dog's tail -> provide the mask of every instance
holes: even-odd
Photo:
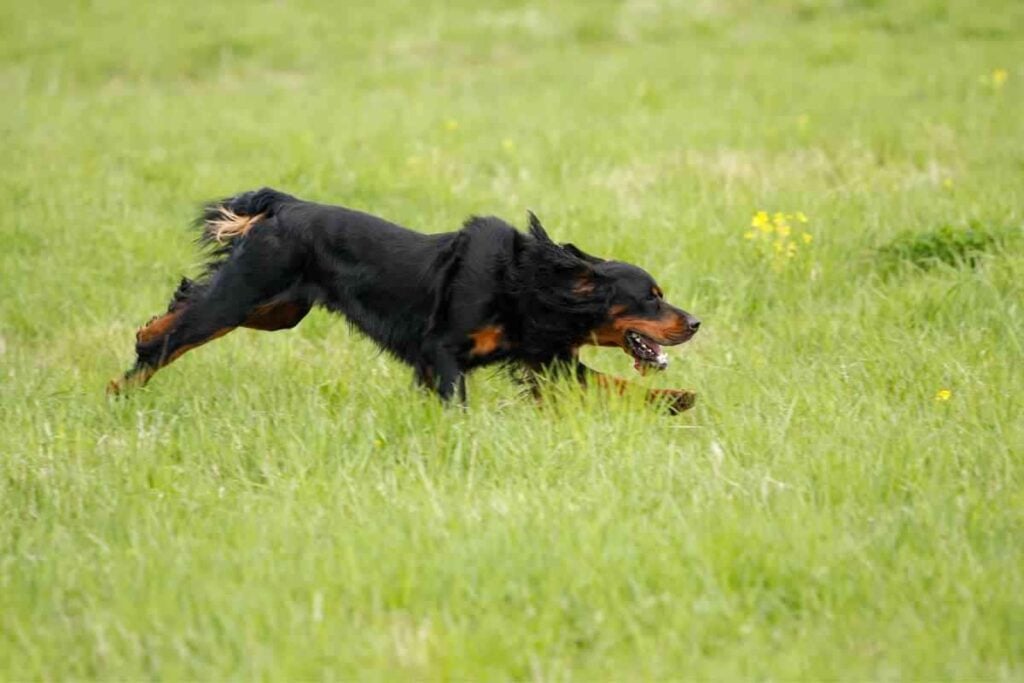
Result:
[[[284,204],[298,200],[291,196],[270,188],[258,189],[206,204],[194,224],[200,231],[198,241],[208,256],[203,272],[196,278],[182,278],[168,306],[168,314],[184,308],[192,301],[200,298],[209,286],[214,276],[230,257],[239,238],[243,237],[259,222],[273,218],[277,210]]]
[[[252,227],[262,220],[272,217],[279,206],[284,203],[295,201],[294,197],[270,188],[264,188],[257,190],[243,193],[207,204],[195,224],[201,229],[200,242],[223,245],[247,234]]]

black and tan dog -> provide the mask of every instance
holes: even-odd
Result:
[[[153,319],[136,333],[137,363],[120,379],[109,384],[112,394],[146,382],[155,372],[188,351],[240,327],[267,330],[291,329],[317,304],[341,314],[382,348],[413,367],[417,382],[449,401],[455,394],[465,402],[465,373],[476,367],[499,363],[522,369],[529,380],[547,372],[564,373],[622,391],[626,382],[596,373],[580,363],[577,350],[584,344],[621,347],[634,358],[637,369],[664,368],[668,359],[660,346],[679,344],[694,336],[700,324],[694,316],[665,302],[660,288],[649,274],[634,265],[592,257],[570,244],[555,244],[532,213],[527,235],[495,217],[471,217],[460,231],[429,235],[416,233],[376,217],[348,209],[303,201],[272,189],[260,189],[208,205],[200,219],[201,241],[213,249],[213,257],[201,278],[182,280],[165,314]],[[675,413],[692,406],[696,395],[689,391],[655,390],[648,395]]]

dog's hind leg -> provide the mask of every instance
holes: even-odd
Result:
[[[108,387],[108,393],[118,394],[132,386],[143,386],[158,369],[175,360],[187,351],[213,340],[233,330],[235,326],[225,326],[206,335],[192,335],[195,340],[191,343],[171,346],[170,331],[175,328],[180,312],[166,314],[155,319],[139,330],[137,337],[139,358],[134,366],[119,380],[112,381]],[[289,329],[297,325],[311,309],[311,303],[301,299],[287,299],[259,305],[249,311],[240,327],[266,331]],[[156,344],[165,345],[155,363],[151,360],[152,356],[146,352]]]
[[[268,331],[273,331],[292,328],[300,322],[310,310],[311,303],[301,298],[285,298],[252,305],[250,297],[241,296],[226,300],[205,300],[183,313],[181,323],[165,338],[160,360],[156,363],[159,368],[172,362],[188,351],[220,337],[239,327]]]
[[[122,377],[113,379],[107,384],[107,393],[114,395],[120,394],[133,387],[144,385],[156,370],[142,361],[142,350],[166,338],[177,325],[189,301],[196,293],[196,282],[187,278],[183,278],[173,296],[166,313],[152,317],[149,321],[136,331],[136,347],[137,361]]]
[[[136,362],[121,378],[111,381],[107,389],[108,393],[116,395],[136,387],[144,386],[159,369],[171,363],[187,351],[226,334],[235,328],[238,324],[209,325],[215,318],[203,318],[204,312],[201,305],[192,305],[185,309],[166,314],[155,319],[139,330],[136,336]]]
[[[144,385],[156,371],[172,362],[188,351],[220,337],[240,326],[263,330],[287,329],[297,324],[310,311],[311,301],[300,294],[289,296],[292,290],[284,278],[267,278],[265,274],[255,280],[233,261],[223,266],[209,286],[203,287],[198,296],[174,303],[168,313],[153,320],[137,332],[136,364],[119,379],[108,384],[108,393],[119,394],[132,387]]]

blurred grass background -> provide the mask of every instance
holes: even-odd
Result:
[[[1024,677],[1024,501],[1022,189],[1024,185],[1024,3],[1007,1],[870,0],[319,3],[298,1],[193,3],[55,2],[0,3],[0,293],[0,677],[11,679],[423,678],[428,679],[1008,679]],[[704,319],[701,335],[674,355],[669,371],[639,384],[696,388],[699,407],[675,420],[645,411],[636,398],[568,394],[540,408],[489,370],[473,375],[469,411],[446,411],[411,388],[410,374],[332,316],[316,312],[291,333],[238,332],[181,360],[129,401],[107,402],[101,387],[130,363],[134,328],[164,307],[178,277],[199,265],[185,227],[201,201],[264,185],[369,211],[425,232],[453,230],[471,213],[493,213],[518,223],[533,208],[556,238],[649,268],[674,302]],[[812,240],[780,264],[745,235],[755,211],[804,213]],[[622,352],[588,350],[587,361],[606,372],[633,375]]]

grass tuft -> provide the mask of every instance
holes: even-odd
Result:
[[[944,225],[934,230],[925,232],[906,232],[900,234],[886,244],[877,249],[878,262],[884,270],[889,271],[907,265],[926,270],[943,264],[955,267],[975,267],[986,254],[998,252],[1013,234],[1010,230],[986,228],[977,222],[971,222],[967,227]]]

